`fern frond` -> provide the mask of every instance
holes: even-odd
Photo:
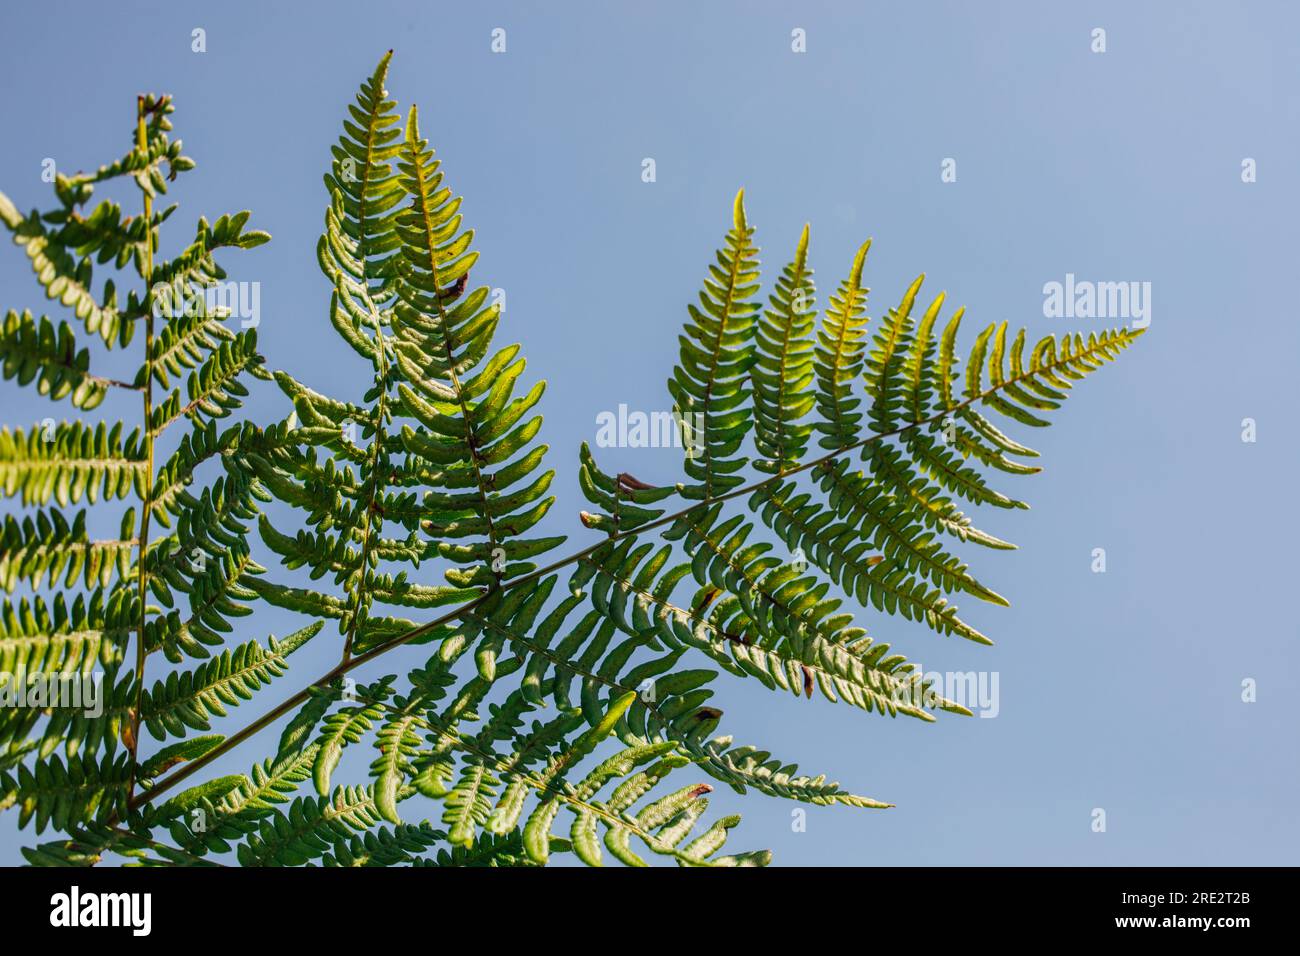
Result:
[[[303,645],[320,630],[321,622],[315,622],[277,642],[273,637],[268,641],[269,651],[255,641],[250,641],[187,672],[174,672],[142,693],[140,709],[141,721],[156,739],[163,740],[170,736],[186,736],[187,728],[205,732],[210,731],[210,718],[226,716],[225,708],[251,699],[254,693],[286,670],[285,658]]]
[[[354,832],[367,830],[380,821],[370,787],[339,787],[332,796],[315,798],[301,797],[294,801],[287,813],[274,809],[258,825],[257,830],[235,848],[240,864],[246,866],[300,866],[336,851],[337,844],[350,838]]]
[[[179,849],[121,827],[89,823],[83,826],[70,828],[71,839],[45,843],[33,848],[23,848],[22,853],[30,865],[41,867],[90,867],[102,862],[106,854],[115,853],[128,859],[126,866],[211,866],[211,863]]]
[[[699,306],[688,305],[689,319],[680,338],[680,360],[667,386],[686,433],[686,473],[696,483],[682,491],[689,498],[706,499],[738,487],[744,479],[734,473],[744,466],[745,458],[735,457],[753,423],[748,376],[755,357],[753,331],[760,305],[753,300],[759,287],[757,251],[744,211],[743,189],[736,196],[733,208],[733,224],[699,295]]]
[[[69,602],[61,592],[49,603],[39,596],[14,602],[7,598],[0,601],[0,672],[12,679],[19,674],[88,672],[97,662],[110,668],[120,660],[123,646],[139,615],[135,594],[123,589],[110,590],[96,589],[88,595],[78,594]]]
[[[49,708],[36,752],[41,759],[62,746],[67,757],[103,754],[109,756],[115,753],[135,702],[134,684],[129,675],[124,679],[118,679],[122,671],[107,669],[98,690],[97,706],[91,710],[85,706]],[[92,681],[101,675],[92,674]]]
[[[192,561],[198,548],[179,545],[176,552],[158,556],[160,566],[149,579],[150,590],[170,608],[173,600],[172,588],[188,597],[189,615],[183,615],[177,610],[170,610],[164,616],[151,620],[146,628],[146,645],[150,651],[161,650],[170,661],[179,662],[185,657],[204,659],[211,654],[208,648],[222,646],[234,626],[228,618],[245,616],[253,612],[244,602],[256,596],[256,592],[248,587],[249,576],[263,571],[252,559],[246,545],[241,542],[236,546],[207,559],[199,555],[203,570],[183,565]]]
[[[682,757],[664,756],[644,771],[634,771],[638,765],[654,758],[659,747],[628,749],[601,764],[579,784],[560,791],[548,789],[537,809],[530,816],[523,830],[524,847],[534,862],[547,863],[550,849],[550,828],[561,809],[567,809],[572,816],[569,841],[573,851],[587,866],[602,866],[601,843],[617,861],[629,866],[645,866],[647,862],[630,847],[633,837],[652,852],[673,859],[681,865],[696,866],[767,865],[771,855],[765,851],[730,857],[718,857],[730,829],[740,821],[734,816],[723,818],[684,847],[684,840],[709,805],[705,795],[713,789],[705,784],[689,785],[634,809],[671,770],[687,763]],[[595,795],[608,781],[622,779],[605,800],[594,800]],[[603,828],[603,842],[597,839]]]
[[[45,427],[39,425],[28,430],[0,428],[0,489],[7,498],[21,494],[23,506],[48,504],[52,497],[62,506],[80,502],[84,498],[91,503],[103,499],[124,498],[132,492],[141,493],[148,467],[139,430],[135,430],[123,437],[124,425],[100,423],[92,426],[79,422],[64,422]]]
[[[766,852],[727,854],[734,816],[706,821],[710,784],[669,779],[686,766],[732,789],[822,806],[891,807],[719,731],[719,673],[756,680],[770,690],[932,723],[940,711],[970,716],[964,701],[943,699],[915,663],[860,625],[858,611],[922,622],[938,633],[989,643],[949,602],[959,594],[1005,606],[960,554],[966,542],[1001,551],[1014,546],[973,524],[968,503],[1004,516],[1028,506],[999,487],[998,474],[1032,475],[1037,454],[1010,433],[1046,425],[1077,382],[1116,358],[1142,333],[1126,329],[1030,339],[1004,322],[987,326],[959,353],[963,314],[914,280],[874,323],[866,316],[866,242],[819,314],[806,226],[772,288],[762,291],[754,232],[738,193],[728,233],[688,314],[668,388],[687,448],[684,481],[660,486],[602,470],[586,443],[577,455],[582,525],[604,537],[560,560],[548,556],[564,539],[539,532],[554,502],[539,411],[546,383],[527,383],[520,346],[494,344],[505,301],[482,284],[473,234],[411,107],[403,124],[385,88],[390,57],[385,55],[348,110],[325,181],[329,199],[316,259],[331,288],[328,323],[368,369],[360,398],[335,398],[282,371],[268,373],[254,332],[229,326],[217,251],[264,243],[246,211],[199,223],[192,241],[170,260],[156,257],[161,229],[175,208],[153,209],[174,174],[193,166],[170,137],[169,98],[140,98],[134,150],[92,173],[55,179],[56,209],[24,215],[0,194],[0,218],[29,256],[42,287],[107,344],[125,347],[143,329],[143,360],[130,384],[92,375],[89,351],[60,320],[8,312],[0,345],[3,377],[89,411],[117,386],[143,395],[139,424],[53,424],[0,433],[2,493],[43,510],[0,525],[0,585],[54,593],[0,598],[0,692],[31,675],[104,677],[97,713],[35,702],[0,713],[0,807],[66,836],[25,852],[38,865],[91,865],[111,852],[140,865],[194,865],[231,853],[241,865],[410,866],[534,866],[568,852],[587,864],[766,865]],[[337,621],[343,653],[330,671],[226,737],[211,722],[271,682],[325,621]],[[276,754],[246,772],[207,777],[165,799],[164,794],[283,717]],[[230,641],[258,601],[311,620],[283,642]],[[238,420],[250,378],[273,379],[294,412],[270,427]],[[429,645],[415,669],[358,687],[347,674],[396,647]],[[96,184],[130,175],[142,192],[143,214],[129,216],[111,199],[87,208]],[[135,494],[116,539],[92,540],[90,506]],[[367,786],[338,781],[349,746],[371,747]],[[254,559],[253,527],[292,580],[279,580]],[[440,825],[403,819],[416,795],[438,802]],[[147,658],[160,650],[176,668],[147,687]],[[140,750],[140,722],[162,746]],[[144,281],[118,295],[119,271]],[[164,434],[174,451],[154,461]],[[135,667],[122,663],[134,635]]]
[[[0,657],[8,681],[36,676],[103,679],[97,714],[55,705],[5,710],[0,729],[22,792],[23,821],[33,814],[75,834],[100,818],[128,821],[129,829],[112,844],[116,852],[176,863],[186,855],[146,836],[152,823],[129,813],[134,787],[180,763],[196,764],[220,748],[221,737],[187,736],[186,732],[283,670],[283,658],[320,626],[315,624],[266,652],[253,643],[191,672],[178,671],[145,692],[144,676],[148,655],[162,648],[177,663],[186,653],[202,657],[232,629],[229,619],[248,612],[239,602],[256,596],[240,582],[262,570],[248,558],[247,523],[267,496],[235,452],[243,445],[264,455],[285,444],[284,429],[241,424],[220,434],[208,420],[232,415],[244,394],[243,375],[264,376],[253,332],[233,334],[220,325],[230,309],[208,307],[205,293],[227,276],[213,256],[219,248],[253,248],[270,237],[247,227],[249,212],[199,222],[194,241],[174,258],[155,262],[161,228],[177,207],[153,209],[171,179],[194,165],[170,136],[171,99],[146,95],[138,99],[133,150],[92,173],[55,177],[56,208],[23,216],[0,195],[0,218],[26,252],[48,298],[61,300],[107,346],[129,346],[137,328],[143,328],[143,358],[131,384],[91,375],[89,350],[80,348],[67,323],[9,312],[0,342],[4,376],[54,399],[69,398],[81,411],[98,407],[111,386],[136,391],[143,396],[143,416],[134,429],[124,423],[44,423],[29,431],[0,430],[0,487],[25,505],[101,504],[133,493],[144,505],[121,513],[119,539],[91,541],[89,511],[44,510],[20,521],[8,516],[0,533],[0,578],[10,593],[18,582],[68,589],[52,598],[4,600],[0,613]],[[143,196],[141,215],[125,215],[116,201],[104,200],[86,212],[96,184],[130,175]],[[154,439],[184,416],[193,427],[161,470],[155,473]],[[138,723],[147,704],[154,733],[182,737],[149,757],[137,753]],[[189,489],[198,468],[221,456],[226,473],[201,491]],[[191,368],[186,388],[155,404],[152,389]],[[43,859],[76,859],[81,849],[54,844],[36,854]],[[131,635],[136,637],[135,668],[120,668]],[[177,591],[190,597],[188,617],[174,608]],[[151,540],[151,520],[175,531]],[[142,281],[118,296],[122,277]],[[51,755],[61,744],[68,757],[66,764]]]
[[[579,454],[579,486],[585,498],[601,511],[596,513],[581,512],[581,520],[586,527],[611,532],[626,532],[663,515],[665,509],[645,507],[683,491],[682,485],[658,487],[649,486],[625,472],[613,477],[600,470],[587,444],[582,442]]]
[[[254,765],[250,775],[223,779],[216,790],[206,787],[189,797],[182,796],[153,812],[150,827],[166,827],[174,841],[188,853],[200,858],[210,852],[228,853],[234,845],[256,831],[259,821],[271,814],[278,806],[291,801],[301,783],[310,777],[312,764],[317,748],[314,743],[294,753]]]
[[[88,334],[100,336],[107,347],[118,341],[124,345],[131,325],[122,321],[115,288],[111,280],[106,283],[102,297],[92,292],[93,266],[90,254],[77,257],[74,247],[66,245],[59,233],[48,228],[37,212],[25,217],[18,213],[8,198],[0,194],[0,218],[13,233],[15,243],[23,247],[38,281],[48,299],[56,299],[69,308],[84,325]]]
[[[438,547],[442,558],[473,565],[470,570],[448,570],[447,579],[458,587],[489,583],[535,570],[529,559],[558,544],[560,539],[524,538],[555,502],[547,494],[554,472],[536,473],[547,446],[522,451],[540,419],[524,420],[543,394],[544,383],[538,383],[521,398],[512,397],[514,385],[526,365],[514,345],[487,358],[499,316],[497,305],[484,306],[488,293],[484,288],[467,293],[469,272],[479,256],[470,249],[472,230],[462,229],[459,200],[445,184],[440,164],[419,134],[417,112],[412,106],[398,165],[400,183],[412,203],[396,220],[403,245],[397,268],[397,301],[394,308],[397,368],[411,384],[397,387],[404,410],[424,427],[424,434],[406,427],[401,436],[407,454],[443,467],[425,481],[436,489],[425,494],[423,505],[435,515],[422,521],[422,528],[439,539],[472,537],[482,539],[468,546]],[[453,489],[471,487],[472,494],[456,495]]]
[[[832,296],[817,333],[814,360],[817,382],[817,407],[821,420],[815,423],[815,429],[823,435],[818,441],[822,448],[836,449],[848,446],[857,440],[862,414],[859,410],[862,399],[854,395],[854,385],[864,366],[865,304],[869,290],[862,285],[862,274],[871,244],[869,240],[858,249],[847,277]]]
[[[336,840],[333,851],[322,856],[323,865],[338,867],[383,867],[401,865],[415,865],[427,861],[421,854],[446,839],[446,834],[427,823],[416,825],[399,825],[392,828],[382,828]]]
[[[34,821],[34,830],[39,834],[51,825],[58,830],[67,830],[83,822],[103,822],[111,816],[125,814],[132,767],[129,755],[124,753],[114,757],[105,757],[100,762],[89,756],[72,758],[65,762],[55,755],[37,764],[33,770],[22,764],[13,775],[0,770],[0,810],[15,804],[19,810],[19,829]]]
[[[401,134],[398,116],[384,86],[392,52],[381,59],[372,76],[362,84],[355,103],[348,106],[349,120],[344,120],[344,131],[331,151],[334,158],[333,168],[325,177],[325,185],[331,194],[339,193],[343,213],[337,221],[339,230],[355,245],[358,256],[350,261],[356,266],[352,278],[366,286],[366,291],[378,301],[389,300],[384,278],[390,274],[384,263],[396,248],[395,223],[403,196],[390,164],[397,153]],[[328,241],[328,233],[321,241],[322,245]]]
[[[415,866],[460,867],[514,867],[537,866],[524,852],[521,832],[517,830],[510,833],[498,836],[490,833],[483,834],[471,847],[455,846],[440,850],[433,860],[415,860]],[[553,840],[552,848],[560,848],[566,846],[563,841]]]
[[[10,310],[0,331],[0,370],[6,380],[14,380],[21,386],[28,386],[35,378],[37,392],[56,401],[67,397],[78,410],[89,411],[101,405],[113,384],[127,386],[89,373],[89,349],[78,348],[74,334],[65,321],[56,325],[43,315],[37,321],[28,310],[20,314]]]
[[[151,279],[155,288],[161,284],[188,291],[201,291],[226,278],[228,273],[216,262],[213,253],[224,248],[251,249],[268,242],[271,235],[261,230],[243,230],[251,215],[248,209],[234,214],[223,214],[211,226],[204,216],[198,220],[195,239],[174,258],[155,263],[151,273]],[[194,308],[204,310],[206,303],[203,297],[197,296]],[[224,314],[217,312],[211,317],[224,318]],[[175,319],[180,317],[172,313],[171,318]]]
[[[181,376],[185,370],[198,368],[206,355],[234,339],[235,335],[223,324],[220,316],[209,312],[204,307],[193,315],[182,314],[174,317],[159,330],[149,355],[148,368],[155,381],[164,388],[170,388],[172,376]]]
[[[50,585],[71,587],[80,581],[88,590],[95,587],[106,588],[117,578],[125,579],[129,572],[132,554],[137,542],[132,539],[134,515],[128,513],[122,523],[121,539],[91,540],[86,529],[87,511],[79,510],[71,522],[58,509],[49,509],[23,518],[21,522],[7,514],[0,535],[0,586],[12,594],[19,581],[27,581],[33,589],[40,589],[48,575]]]
[[[225,418],[241,406],[241,400],[249,393],[238,377],[247,372],[257,378],[269,379],[270,375],[261,368],[263,360],[257,350],[256,331],[249,330],[240,333],[213,350],[200,367],[188,376],[185,400],[177,389],[155,408],[150,426],[155,438],[181,417],[192,417],[198,424],[204,415],[209,419]]]
[[[754,460],[753,467],[762,472],[778,473],[800,463],[814,425],[800,422],[813,410],[816,399],[811,387],[814,379],[814,347],[812,333],[816,312],[814,306],[815,291],[808,259],[809,226],[805,225],[792,261],[785,266],[755,331],[755,340],[758,357],[751,371],[754,391],[755,445],[761,457]]]

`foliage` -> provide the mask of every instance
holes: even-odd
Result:
[[[955,552],[955,544],[1013,547],[974,526],[964,507],[1025,508],[990,484],[988,473],[1033,474],[1036,453],[1003,432],[997,418],[1040,428],[1076,382],[1120,354],[1141,332],[1124,329],[1028,341],[1004,323],[983,328],[965,353],[956,346],[964,311],[922,296],[921,277],[873,324],[866,315],[866,243],[819,312],[806,228],[764,300],[756,240],[739,193],[725,239],[688,314],[668,389],[687,449],[681,481],[660,487],[602,469],[585,444],[577,457],[587,543],[557,559],[563,539],[538,531],[554,500],[538,410],[545,384],[527,384],[520,346],[494,344],[502,313],[489,288],[474,285],[473,234],[411,107],[404,118],[386,93],[387,55],[350,105],[325,183],[329,197],[317,260],[332,289],[327,319],[370,375],[358,401],[264,367],[253,330],[236,330],[197,293],[226,278],[212,254],[265,241],[242,213],[199,224],[195,241],[173,260],[156,262],[159,193],[191,163],[169,137],[168,99],[142,98],[135,148],[94,174],[57,178],[55,210],[23,216],[0,194],[0,216],[31,259],[39,281],[106,348],[128,348],[143,324],[143,360],[130,383],[95,376],[69,322],[9,312],[0,353],[5,376],[88,413],[119,390],[144,398],[138,423],[68,423],[0,433],[0,487],[34,513],[6,519],[0,538],[0,579],[8,592],[0,619],[0,658],[9,677],[104,670],[105,708],[97,719],[29,708],[0,712],[0,806],[66,836],[26,852],[34,864],[88,865],[113,852],[152,865],[192,865],[220,857],[245,865],[539,865],[564,852],[592,865],[662,857],[684,865],[765,865],[768,853],[726,849],[736,816],[709,817],[706,781],[821,806],[889,807],[720,733],[713,686],[723,672],[777,691],[925,721],[969,711],[930,688],[916,666],[858,625],[849,602],[985,645],[990,640],[957,615],[956,596],[1006,604]],[[330,671],[228,737],[220,733],[229,711],[281,676],[326,621],[338,630],[339,662]],[[277,751],[245,773],[176,786],[280,718],[287,718]],[[275,425],[217,424],[239,410],[247,379],[274,381],[294,411]],[[258,603],[302,616],[304,626],[283,641],[234,640],[235,621]],[[95,184],[130,175],[142,191],[144,215],[128,216],[108,200],[84,214]],[[401,647],[422,647],[411,670],[358,685],[349,673]],[[130,497],[116,540],[92,539],[86,511]],[[143,284],[120,298],[113,279],[92,286],[92,266],[110,263]],[[336,782],[359,747],[371,757],[366,781]],[[173,669],[146,689],[144,665],[161,651]],[[155,442],[185,420],[171,457],[157,461]],[[441,808],[437,822],[417,818],[431,800]],[[142,750],[140,729],[165,747]],[[158,306],[197,301],[182,314]]]

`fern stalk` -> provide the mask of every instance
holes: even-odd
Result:
[[[139,542],[138,577],[138,590],[140,605],[140,626],[135,638],[135,705],[131,712],[131,738],[128,742],[131,755],[131,781],[127,791],[127,798],[135,794],[135,769],[140,765],[135,756],[140,737],[140,697],[144,692],[144,665],[149,654],[144,638],[144,629],[148,622],[147,563],[144,559],[149,551],[149,496],[153,489],[153,377],[152,373],[153,337],[153,309],[148,307],[144,319],[144,456],[149,464],[144,489],[144,500],[140,508],[140,527],[135,540]],[[153,195],[142,188],[144,204],[144,285],[147,307],[152,305],[151,290],[153,271]],[[144,96],[135,99],[135,147],[142,152],[148,147],[148,136],[144,121]]]
[[[128,800],[135,792],[141,708],[148,649],[146,644],[147,610],[147,565],[154,476],[153,382],[154,311],[152,304],[152,283],[154,252],[153,231],[153,204],[151,191],[141,187],[145,228],[143,269],[145,292],[145,353],[143,383],[143,425],[147,470],[137,538],[138,546],[138,577],[139,627],[137,633],[135,671],[136,700],[132,711],[128,749],[131,755],[132,769],[128,792]],[[143,153],[147,148],[146,109],[145,96],[137,97],[136,147]]]

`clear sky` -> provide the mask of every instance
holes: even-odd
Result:
[[[930,669],[998,673],[998,716],[922,723],[765,693],[755,682],[725,682],[726,731],[898,808],[886,811],[812,809],[805,832],[792,831],[790,803],[750,797],[735,847],[771,846],[779,863],[891,866],[1001,864],[1295,864],[1300,846],[1295,589],[1293,482],[1300,471],[1293,387],[1300,335],[1285,289],[1294,281],[1300,135],[1300,14],[1287,3],[504,3],[123,3],[6,3],[0,11],[0,186],[23,210],[50,203],[40,164],[89,169],[126,151],[137,91],[173,93],[178,133],[199,168],[181,180],[167,252],[190,238],[195,218],[250,207],[273,243],[223,260],[234,278],[261,282],[260,347],[271,363],[336,396],[360,396],[365,369],[327,325],[328,286],[314,262],[327,199],[321,179],[347,103],[386,48],[396,49],[388,87],[403,109],[413,101],[477,232],[477,281],[506,290],[508,306],[497,343],[522,342],[531,375],[550,381],[543,408],[559,500],[547,525],[581,539],[575,453],[603,410],[664,410],[678,331],[743,185],[770,278],[809,220],[820,294],[841,280],[860,241],[875,237],[867,271],[875,316],[921,271],[977,324],[1006,320],[1037,335],[1123,323],[1045,317],[1043,285],[1057,280],[1150,282],[1151,330],[1134,349],[1079,389],[1050,429],[1024,437],[1042,453],[1043,475],[1001,481],[1033,510],[980,515],[987,529],[1021,545],[1013,554],[965,552],[979,576],[1013,601],[1010,610],[959,600],[966,617],[997,642],[986,649],[871,613],[864,625]],[[19,249],[0,245],[0,307],[49,311]],[[323,633],[276,688],[235,713],[245,721],[333,664],[338,650]],[[601,462],[659,483],[679,477],[669,451],[609,448]],[[4,383],[0,397],[9,424],[69,411]],[[239,748],[217,766],[234,773],[271,754],[277,730]],[[259,388],[249,410],[266,422],[288,412],[277,391]],[[0,815],[0,863],[34,837]],[[261,611],[248,638],[287,633],[293,622]],[[409,669],[422,652],[411,648],[362,676]],[[1258,441],[1242,442],[1242,419],[1255,419]],[[506,30],[506,53],[489,49],[495,27]],[[206,53],[191,52],[193,29],[206,30]],[[806,53],[791,52],[793,29],[806,30]],[[1092,572],[1094,548],[1106,549],[1106,573]],[[1106,810],[1106,833],[1092,832],[1094,808]],[[1106,52],[1092,53],[1094,28],[1106,30]],[[956,160],[956,182],[941,181],[943,160]],[[656,182],[642,182],[643,159],[655,159]],[[1255,159],[1257,182],[1242,182],[1244,159]],[[1245,679],[1257,682],[1257,702],[1241,701]]]

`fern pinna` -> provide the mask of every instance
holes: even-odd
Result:
[[[174,259],[157,257],[159,232],[177,207],[155,208],[171,182],[194,165],[170,136],[172,104],[166,97],[139,97],[132,147],[123,157],[88,174],[56,175],[54,208],[24,215],[0,193],[0,219],[29,259],[47,299],[58,301],[103,351],[138,349],[134,374],[119,380],[92,372],[91,351],[68,320],[8,311],[0,347],[4,377],[86,414],[119,393],[132,418],[124,421],[54,420],[0,432],[0,485],[6,498],[29,510],[22,518],[6,515],[0,546],[0,575],[6,594],[0,614],[0,691],[27,704],[0,709],[0,807],[17,807],[19,824],[70,830],[126,818],[133,795],[170,762],[198,757],[221,738],[190,734],[284,668],[283,656],[320,628],[316,624],[269,650],[255,640],[227,649],[227,638],[256,595],[241,582],[263,570],[252,560],[247,537],[263,488],[227,452],[245,439],[264,438],[260,429],[222,422],[239,408],[249,378],[267,378],[254,329],[233,321],[223,300],[228,277],[214,257],[222,249],[256,247],[270,236],[245,229],[249,213],[199,220],[194,238]],[[120,184],[137,186],[142,208],[131,214],[110,198],[90,206],[96,187]],[[79,682],[99,689],[93,707],[70,707],[47,692]],[[146,673],[149,660],[161,654],[175,667],[167,676]]]
[[[1114,358],[1142,332],[1125,329],[1028,341],[1002,324],[983,328],[962,358],[956,348],[963,311],[923,297],[921,277],[873,324],[866,315],[865,244],[819,311],[806,229],[764,299],[754,230],[737,195],[730,228],[688,316],[668,390],[687,446],[681,479],[658,486],[603,470],[585,444],[577,458],[586,542],[557,558],[563,539],[538,530],[553,501],[539,433],[542,384],[525,385],[519,347],[493,345],[501,314],[488,288],[473,285],[472,234],[411,109],[403,116],[386,92],[387,55],[351,104],[325,180],[329,198],[317,259],[331,286],[328,321],[371,373],[359,402],[278,371],[272,377],[294,408],[280,425],[215,427],[243,392],[206,366],[191,374],[190,402],[151,402],[148,381],[173,360],[266,376],[252,343],[225,330],[218,314],[172,320],[152,334],[176,347],[153,346],[133,388],[145,390],[146,422],[189,414],[194,428],[150,485],[152,434],[77,426],[46,446],[23,434],[3,435],[6,492],[32,504],[134,490],[175,537],[149,540],[147,520],[123,522],[122,541],[89,541],[84,518],[53,511],[5,523],[0,578],[57,589],[81,582],[89,597],[6,606],[2,646],[49,668],[120,664],[127,642],[166,653],[179,669],[150,691],[132,673],[117,680],[103,722],[6,716],[3,799],[68,836],[27,852],[35,864],[87,864],[112,851],[150,864],[536,866],[561,853],[640,866],[656,855],[684,865],[764,865],[767,852],[726,850],[737,817],[707,815],[710,782],[813,804],[888,808],[724,734],[712,685],[723,670],[775,690],[933,722],[937,712],[970,713],[928,685],[918,668],[856,623],[847,601],[982,644],[989,640],[957,615],[958,594],[1005,605],[954,552],[955,545],[1013,546],[975,527],[962,506],[1025,507],[990,484],[989,473],[1033,474],[1035,452],[1002,432],[999,418],[1037,428],[1083,377]],[[33,253],[41,280],[109,341],[129,342],[131,322],[148,319],[141,299],[88,298],[89,254],[135,260],[139,274],[200,283],[217,275],[210,249],[259,241],[238,216],[201,232],[188,266],[151,264],[152,238],[112,209],[71,226],[91,183],[60,181],[63,212],[24,219],[4,203],[5,219]],[[89,408],[117,384],[92,377],[68,330],[11,315],[5,336],[6,374]],[[284,671],[287,657],[328,620],[338,629],[338,664],[228,737],[213,732],[213,718]],[[304,628],[283,641],[241,643],[201,662],[254,600],[303,615]],[[258,731],[284,719],[277,751],[244,773],[176,788]],[[421,646],[410,671],[356,683],[351,672],[399,648]],[[119,166],[137,172],[174,153],[149,139]],[[196,547],[211,556],[205,573],[150,558]],[[183,490],[197,465],[210,458],[225,470],[202,494]],[[167,104],[144,102],[150,136],[161,136]],[[135,724],[171,745],[137,756]],[[254,543],[293,575],[272,575],[251,560]],[[366,782],[336,782],[358,747]],[[173,588],[191,597],[191,616],[170,610]],[[146,590],[169,610],[144,606]]]

